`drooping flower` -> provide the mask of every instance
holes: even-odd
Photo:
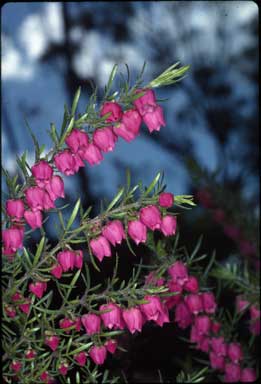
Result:
[[[115,122],[121,119],[122,115],[122,111],[121,106],[117,103],[113,101],[111,102],[105,102],[102,107],[100,114],[102,116],[107,115],[105,114],[111,113],[106,119],[105,121],[108,122]]]
[[[190,311],[195,315],[199,314],[198,313],[203,311],[203,303],[202,298],[199,294],[195,293],[196,294],[190,294],[185,297],[185,301]]]
[[[169,292],[173,292],[173,296],[170,296],[166,297],[165,301],[167,308],[171,309],[172,308],[181,301],[181,294],[183,289],[182,286],[177,283],[173,281],[168,281],[167,285],[169,289]]]
[[[64,318],[59,321],[59,325],[61,329],[64,329],[66,334],[69,334],[71,331],[71,329],[66,329],[69,328],[70,328],[74,326],[75,324],[76,323],[72,320],[68,318]]]
[[[238,343],[229,343],[227,347],[227,355],[233,363],[238,364],[240,360],[244,359],[243,358],[243,352],[240,344]]]
[[[53,350],[51,351],[55,351],[57,348],[59,344],[60,340],[58,336],[54,335],[50,336],[47,336],[45,339],[45,344],[46,344]]]
[[[41,211],[37,211],[37,210],[34,211],[28,210],[27,209],[24,213],[24,217],[28,225],[31,226],[32,229],[41,228],[42,226],[42,215]]]
[[[200,315],[202,316],[197,316],[195,319],[195,327],[199,334],[200,335],[208,335],[211,329],[211,320],[208,316],[204,315]]]
[[[227,354],[227,346],[225,342],[223,337],[212,337],[211,340],[211,347],[214,353],[218,356],[224,356],[224,358]]]
[[[212,368],[217,370],[224,371],[225,367],[225,358],[222,356],[216,355],[212,350],[209,355],[210,359],[211,366]]]
[[[61,364],[60,364],[58,369],[61,375],[66,376],[68,371],[69,365],[67,361],[62,361]]]
[[[55,165],[59,171],[63,173],[67,176],[73,175],[74,174],[78,171],[81,166],[85,166],[83,162],[80,162],[80,158],[77,154],[73,154],[70,150],[66,149],[62,151],[55,155],[54,159]]]
[[[87,360],[87,356],[86,352],[83,351],[79,352],[80,353],[74,355],[74,360],[78,361],[77,362],[80,366],[84,366],[85,365]]]
[[[31,348],[29,348],[25,353],[25,357],[28,359],[32,359],[36,357],[37,354],[36,351]]]
[[[102,319],[105,327],[107,327],[110,329],[123,329],[124,327],[123,323],[122,322],[121,311],[120,307],[117,304],[111,303],[107,304],[104,304],[100,306],[99,310],[102,311],[106,311],[106,312],[99,314]]]
[[[147,226],[150,229],[154,231],[156,229],[160,229],[162,220],[161,219],[161,214],[159,210],[156,206],[152,205],[148,205],[150,206],[145,207],[140,210],[140,218],[141,222]]]
[[[194,276],[189,276],[187,281],[184,285],[184,289],[189,292],[193,293],[197,293],[199,289],[198,279]]]
[[[135,110],[128,110],[123,113],[122,120],[113,127],[113,132],[114,132],[116,136],[120,136],[121,137],[128,142],[129,142],[135,139],[139,133],[142,120],[142,119],[139,113]]]
[[[3,230],[2,234],[4,247],[3,252],[3,254],[10,255],[14,254],[17,250],[23,247],[24,230],[19,228],[12,227],[7,229]]]
[[[131,238],[137,245],[142,242],[143,243],[145,243],[147,239],[147,229],[145,225],[139,220],[133,220],[128,223],[128,233]]]
[[[90,246],[93,253],[99,260],[100,262],[102,261],[104,257],[110,257],[111,255],[111,250],[110,245],[108,241],[104,236],[101,235],[96,238],[91,240],[90,242]]]
[[[241,370],[240,381],[241,382],[255,382],[257,378],[256,379],[256,374],[253,368],[245,368]]]
[[[77,250],[75,253],[75,258],[74,263],[75,261],[75,267],[79,269],[81,269],[83,264],[83,254],[82,250]]]
[[[53,171],[52,167],[48,164],[48,162],[44,160],[40,160],[39,162],[32,166],[32,175],[34,176],[37,186],[41,188],[44,188],[46,184],[48,184],[53,175]]]
[[[179,327],[183,329],[187,328],[192,322],[192,317],[191,313],[189,309],[184,301],[177,303],[175,310],[175,320],[178,324]]]
[[[41,298],[46,290],[47,288],[47,283],[45,282],[41,282],[37,281],[39,282],[31,283],[29,285],[29,290],[39,298]]]
[[[142,326],[142,314],[139,308],[137,307],[131,307],[133,308],[123,309],[122,312],[122,316],[127,326],[127,327],[132,334],[136,331],[137,331],[141,332]]]
[[[75,265],[75,253],[72,251],[68,250],[64,250],[64,251],[59,252],[57,256],[58,263],[62,266],[63,272],[66,272],[73,269]]]
[[[87,133],[85,131],[77,129],[73,129],[70,133],[66,138],[65,141],[68,146],[73,153],[77,153],[80,157],[82,157],[85,150],[88,146],[89,141]]]
[[[111,352],[109,353],[114,354],[117,348],[118,343],[117,340],[113,339],[109,339],[111,340],[107,340],[104,345],[105,345],[106,348],[108,352]]]
[[[227,382],[239,382],[241,374],[241,370],[239,365],[232,363],[226,363],[225,366],[225,372],[224,381]]]
[[[161,127],[162,126],[166,126],[166,124],[163,113],[163,109],[161,106],[157,105],[154,110],[153,112],[148,112],[143,116],[143,120],[145,124],[146,124],[148,128],[150,133],[154,131],[159,131]]]
[[[184,264],[184,263],[180,261],[176,261],[175,263],[168,268],[168,272],[174,282],[178,283],[181,287],[182,286],[188,281],[188,273],[187,268]]]
[[[64,192],[64,183],[61,177],[57,175],[55,175],[50,179],[49,183],[45,185],[45,189],[48,193],[52,201],[54,201],[58,198],[60,197],[64,198],[65,197]]]
[[[85,328],[86,332],[88,335],[92,335],[100,332],[101,320],[99,316],[95,314],[89,313],[90,314],[86,314],[81,317],[81,321],[83,325]]]
[[[105,360],[107,355],[107,351],[106,347],[102,345],[103,346],[97,346],[95,345],[91,347],[89,351],[89,355],[94,362],[94,363],[98,365],[102,365],[103,364]]]
[[[84,150],[83,155],[82,154],[84,160],[85,160],[92,166],[96,164],[98,164],[103,160],[103,156],[100,150],[95,144],[91,143],[90,143],[86,149]]]
[[[169,215],[163,216],[160,228],[164,235],[167,236],[171,236],[175,234],[176,232],[177,221],[176,217]]]
[[[6,209],[7,215],[15,219],[19,219],[18,220],[22,218],[24,214],[24,204],[22,199],[10,199],[6,201]]]
[[[148,321],[151,320],[157,321],[158,318],[163,311],[163,307],[161,302],[160,301],[159,297],[150,295],[146,295],[144,298],[144,300],[148,301],[148,303],[140,304],[141,311],[143,312]]]
[[[60,279],[62,275],[63,271],[63,270],[62,266],[58,263],[57,263],[54,265],[53,266],[50,272],[50,273],[58,279]]]
[[[23,312],[27,314],[29,313],[31,304],[31,299],[29,298],[25,298],[25,302],[21,304],[19,304],[19,309]]]
[[[96,129],[93,135],[93,142],[101,151],[105,152],[109,152],[114,150],[115,144],[117,140],[117,136],[114,134],[113,129],[112,127],[107,127],[100,129]]]
[[[22,363],[21,362],[17,360],[13,360],[11,364],[11,368],[14,372],[18,372],[20,371],[22,367]]]
[[[47,210],[52,208],[56,208],[48,193],[44,190],[37,186],[33,186],[35,187],[30,187],[25,191],[26,201],[28,205],[31,209],[33,211]]]
[[[140,97],[138,98],[133,102],[135,106],[139,112],[141,116],[144,116],[146,113],[150,112],[154,112],[155,109],[157,105],[154,91],[151,89],[137,89],[135,93],[140,94],[145,93]]]
[[[203,302],[203,307],[205,312],[209,314],[214,314],[217,306],[214,295],[212,292],[205,292],[201,295]]]
[[[114,246],[121,243],[123,239],[125,239],[126,236],[125,235],[124,229],[121,221],[119,220],[114,220],[110,222],[103,228],[102,233],[102,235]]]

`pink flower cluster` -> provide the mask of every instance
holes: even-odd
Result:
[[[22,248],[24,235],[24,226],[25,222],[33,229],[40,228],[42,225],[42,211],[54,208],[54,201],[60,197],[64,197],[64,183],[60,176],[56,175],[53,175],[53,170],[46,160],[40,160],[39,162],[32,166],[32,174],[36,185],[29,187],[25,190],[25,197],[22,199],[10,199],[6,201],[6,212],[12,224],[12,226],[3,231],[4,255],[13,256],[19,248]]]
[[[126,231],[130,237],[136,244],[145,243],[147,239],[147,229],[154,230],[159,230],[166,236],[174,235],[176,231],[176,217],[169,215],[162,217],[161,213],[158,207],[154,205],[150,205],[140,209],[137,219],[129,221],[126,229],[124,229],[122,222],[119,220],[114,220],[108,223],[102,228],[101,233],[98,237],[94,238],[90,241],[90,247],[94,255],[101,261],[102,261],[104,257],[111,257],[111,245],[114,246],[121,243],[126,237]],[[162,201],[165,200],[165,205],[160,206],[168,207],[172,206],[174,199],[172,194],[168,193],[168,206],[165,199],[163,192],[159,197],[159,204],[163,204]]]

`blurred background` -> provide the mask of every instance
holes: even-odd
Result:
[[[2,164],[13,175],[16,171],[15,154],[21,155],[27,149],[29,163],[33,165],[34,157],[32,142],[25,124],[25,117],[41,144],[45,144],[47,152],[52,143],[45,132],[53,121],[59,129],[62,122],[64,102],[70,105],[77,87],[81,84],[82,94],[78,110],[83,112],[92,92],[92,85],[96,83],[101,94],[114,63],[120,64],[120,71],[125,72],[124,62],[128,64],[134,79],[146,60],[147,64],[144,78],[145,82],[155,77],[176,61],[180,61],[182,65],[191,65],[187,78],[167,88],[156,90],[157,98],[168,98],[163,104],[167,126],[150,136],[145,126],[138,138],[130,143],[120,140],[113,153],[108,153],[101,164],[93,167],[87,166],[76,175],[65,179],[68,201],[74,202],[80,194],[85,206],[92,205],[98,209],[100,198],[113,198],[119,185],[124,184],[126,167],[131,170],[133,183],[142,180],[147,186],[159,170],[164,170],[167,189],[175,194],[194,194],[199,205],[180,220],[181,242],[193,249],[200,234],[204,234],[202,245],[204,251],[211,252],[216,249],[220,261],[242,256],[257,263],[259,206],[258,87],[258,7],[253,1],[221,1],[97,2],[63,2],[6,3],[2,10]]]

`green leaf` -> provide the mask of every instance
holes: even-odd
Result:
[[[75,94],[72,106],[71,114],[74,116],[76,111],[77,107],[81,92],[81,88],[80,86],[77,90],[76,94]]]
[[[144,196],[147,196],[153,189],[158,182],[161,176],[161,172],[158,172],[156,176],[149,186],[146,190],[144,194]]]
[[[33,265],[34,267],[37,263],[42,253],[44,246],[45,241],[45,237],[43,236],[37,248],[37,250],[33,261]]]
[[[73,223],[78,213],[80,206],[81,202],[80,198],[79,198],[76,203],[74,207],[73,211],[67,223],[66,230],[70,230],[69,229]]]
[[[85,350],[88,349],[89,349],[89,348],[93,343],[94,342],[90,342],[88,343],[87,343],[79,347],[68,353],[68,355],[73,355],[80,352]]]
[[[108,212],[115,206],[122,196],[124,192],[124,187],[122,187],[112,201],[109,205],[106,210],[106,212]]]
[[[112,85],[114,79],[117,72],[118,66],[116,63],[115,65],[114,65],[112,70],[107,84],[105,88],[105,96],[107,96],[109,92]]]

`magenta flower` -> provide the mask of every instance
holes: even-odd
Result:
[[[256,374],[254,370],[255,369],[249,368],[245,368],[241,370],[240,382],[255,382],[256,380]]]
[[[32,211],[28,210],[24,212],[24,217],[28,225],[31,226],[32,229],[34,229],[42,227],[42,215],[41,211],[36,211],[38,210]]]
[[[184,263],[180,261],[176,261],[172,266],[168,268],[168,272],[174,282],[178,283],[181,287],[182,286],[188,281],[188,273],[187,268],[184,264]]]
[[[126,236],[125,235],[124,229],[122,224],[121,221],[117,220],[114,220],[110,222],[103,228],[102,233],[102,235],[114,246],[121,243],[123,239],[125,239]]]
[[[203,303],[202,298],[200,295],[196,294],[190,294],[185,297],[185,301],[190,311],[195,315],[199,314],[198,313],[203,311]]]
[[[218,322],[213,321],[211,327],[212,332],[216,334],[217,333],[218,333],[221,327],[221,324]]]
[[[237,297],[236,295],[236,309],[238,313],[245,311],[245,310],[249,305],[250,303],[246,300],[244,299],[242,295],[238,295]]]
[[[14,307],[10,305],[5,305],[4,309],[7,316],[11,318],[14,318],[16,315],[16,311]]]
[[[87,133],[85,131],[77,129],[73,129],[67,137],[65,141],[68,146],[73,153],[77,153],[80,157],[82,157],[85,150],[88,146],[89,141]]]
[[[232,363],[226,363],[225,366],[225,372],[224,381],[228,383],[231,382],[239,382],[241,374],[241,370],[239,365]]]
[[[171,236],[175,234],[176,232],[177,221],[176,217],[169,215],[163,216],[160,228],[164,235],[167,236]]]
[[[167,308],[171,309],[172,308],[178,303],[179,303],[181,299],[182,287],[182,286],[177,283],[173,281],[168,281],[167,286],[168,284],[169,292],[175,293],[175,295],[171,296],[166,298],[165,301]]]
[[[86,352],[82,352],[84,351],[80,352],[79,353],[74,355],[74,360],[78,361],[77,362],[80,366],[84,366],[85,365],[87,360],[87,356]]]
[[[205,292],[201,295],[203,302],[203,307],[205,312],[209,314],[214,314],[217,306],[214,295],[212,292]]]
[[[159,196],[159,205],[162,207],[169,208],[173,206],[174,200],[174,195],[172,193],[162,192]]]
[[[150,229],[154,231],[156,229],[160,229],[162,220],[161,219],[161,214],[159,210],[156,206],[152,205],[148,205],[150,206],[145,207],[140,210],[140,218],[141,222],[145,225]]]
[[[240,360],[244,359],[243,358],[243,352],[240,344],[238,343],[229,343],[227,346],[227,355],[233,363],[238,364]]]
[[[142,326],[142,314],[138,307],[132,307],[134,308],[123,309],[122,312],[122,316],[127,326],[127,327],[132,334],[136,331],[141,332]]]
[[[45,282],[41,282],[37,281],[39,282],[31,283],[29,285],[29,290],[39,298],[41,298],[46,290],[47,288],[47,283]]]
[[[74,259],[75,266],[76,268],[81,269],[83,265],[83,254],[82,250],[77,250],[75,253],[75,261]]]
[[[62,266],[63,272],[66,272],[73,269],[75,265],[75,253],[72,251],[68,250],[64,250],[64,251],[59,252],[57,256],[57,259],[60,265]]]
[[[58,263],[54,265],[50,271],[50,273],[58,279],[60,279],[62,275],[63,271],[63,270],[62,266]]]
[[[23,312],[27,314],[29,313],[31,304],[31,299],[29,298],[25,298],[25,302],[21,304],[19,304],[19,309]]]
[[[100,332],[101,320],[99,316],[95,314],[89,313],[90,314],[86,314],[81,317],[81,321],[83,325],[85,328],[86,332],[88,335],[92,335]]]
[[[64,318],[59,321],[59,325],[61,329],[65,329],[65,333],[68,334],[71,332],[71,329],[66,329],[69,328],[75,325],[75,322],[72,320],[68,318]]]
[[[59,367],[58,369],[61,374],[61,375],[66,376],[68,371],[68,367],[69,367],[68,363],[62,362]]]
[[[113,339],[109,339],[111,340],[107,340],[104,345],[105,345],[106,348],[108,352],[111,352],[109,353],[114,354],[117,348],[118,343],[117,340]]]
[[[162,126],[166,126],[166,124],[163,113],[163,109],[161,106],[157,105],[154,110],[155,111],[149,112],[148,112],[143,116],[143,120],[145,124],[146,124],[148,128],[150,133],[154,131],[154,130],[159,131],[161,127]]]
[[[123,329],[124,327],[123,323],[122,322],[121,311],[120,307],[117,304],[111,303],[107,304],[104,304],[100,306],[99,310],[102,311],[106,311],[106,312],[99,314],[103,321],[104,325],[104,326],[110,329]]]
[[[118,103],[114,102],[105,102],[102,107],[100,114],[102,117],[110,112],[111,113],[107,118],[105,121],[108,122],[115,122],[121,119],[122,115],[122,111],[121,107]]]
[[[149,320],[152,320],[157,321],[157,320],[162,312],[163,312],[163,307],[161,302],[160,301],[159,297],[155,296],[146,295],[144,298],[144,300],[148,301],[148,303],[140,304],[140,306],[141,310],[149,322]]]
[[[90,143],[83,153],[83,159],[85,160],[92,166],[96,164],[98,164],[103,160],[103,156],[100,150],[95,144],[91,143]]]
[[[179,327],[183,329],[187,328],[192,322],[192,316],[190,311],[188,307],[184,301],[177,303],[175,310],[175,320],[178,324]]]
[[[59,344],[60,340],[58,336],[52,335],[53,336],[46,337],[45,340],[45,344],[46,344],[53,350],[51,351],[55,351],[57,348]]]
[[[24,213],[24,205],[23,200],[19,199],[10,199],[6,201],[6,209],[7,215],[11,217],[16,219],[20,219],[23,217]]]
[[[129,110],[124,112],[122,118],[121,122],[120,122],[113,127],[113,132],[114,132],[116,136],[120,136],[121,137],[128,142],[129,142],[135,139],[139,133],[140,128],[142,120],[142,119],[139,113],[135,110]]]
[[[202,351],[203,352],[207,353],[209,350],[209,338],[205,336],[201,336],[197,344],[196,349],[198,349]]]
[[[75,155],[69,150],[67,149],[62,151],[55,155],[54,160],[56,168],[67,176],[72,175],[78,172],[80,166],[84,166],[84,163],[81,164],[76,156],[76,153]]]
[[[147,239],[147,229],[145,225],[139,220],[133,220],[135,221],[130,221],[128,224],[128,234],[137,245],[142,242],[143,243],[145,243]]]
[[[93,142],[101,151],[105,152],[109,152],[114,150],[115,144],[117,140],[117,136],[113,133],[113,128],[111,127],[107,127],[100,129],[96,129],[93,135]]]
[[[10,366],[11,368],[14,372],[18,372],[20,371],[22,367],[22,363],[20,361],[14,360],[13,360]]]
[[[3,230],[2,235],[4,247],[3,252],[3,254],[10,255],[14,254],[17,250],[18,249],[23,247],[24,230],[18,228],[12,227],[7,229]]]
[[[144,89],[139,89],[135,92],[138,94],[140,94],[144,93],[144,95],[133,101],[134,104],[141,116],[144,116],[146,113],[154,111],[157,105],[156,103],[156,99],[154,91],[151,89],[146,90]]]
[[[189,292],[193,293],[197,293],[199,289],[199,286],[197,278],[194,276],[189,276],[187,281],[184,285],[184,289]]]
[[[208,316],[204,315],[200,316],[197,316],[195,319],[195,327],[197,331],[200,336],[203,335],[208,335],[210,330],[211,330],[211,320]]]
[[[48,162],[44,160],[40,160],[39,162],[32,166],[32,174],[34,177],[36,181],[37,186],[41,188],[44,188],[47,183],[49,182],[52,177],[53,173],[53,169],[52,168],[48,163]]]
[[[224,356],[224,358],[227,354],[227,346],[224,341],[224,338],[222,337],[213,337],[211,340],[211,347],[214,353],[218,356]]]
[[[55,207],[52,200],[50,198],[49,193],[37,186],[33,187],[30,187],[25,191],[26,201],[28,205],[31,209],[32,211],[47,210]]]
[[[94,255],[98,258],[100,262],[102,261],[104,257],[110,257],[111,255],[111,250],[110,245],[108,241],[104,236],[100,235],[100,236],[90,241],[90,247]]]
[[[250,318],[251,316],[250,325],[250,332],[255,335],[259,335],[260,333],[260,311],[256,306],[252,305],[251,304],[250,311]]]
[[[210,359],[210,363],[212,368],[220,371],[224,371],[225,367],[225,358],[222,356],[216,355],[212,350],[209,355]]]
[[[170,322],[169,317],[168,307],[166,305],[162,305],[162,310],[159,314],[158,318],[154,321],[161,327],[162,327],[164,323],[168,323]]]
[[[95,364],[100,365],[102,365],[104,362],[106,358],[107,354],[107,350],[105,346],[97,346],[95,345],[91,347],[89,351],[89,355]]]
[[[147,285],[160,286],[164,285],[164,278],[158,278],[155,274],[154,272],[150,272],[145,278],[145,284]]]
[[[32,359],[36,357],[37,354],[36,351],[30,348],[25,352],[25,357],[28,359]]]
[[[61,177],[57,175],[54,175],[50,180],[48,184],[46,184],[45,189],[48,193],[52,201],[54,201],[58,198],[60,197],[64,198],[65,197],[64,192],[64,183]]]

